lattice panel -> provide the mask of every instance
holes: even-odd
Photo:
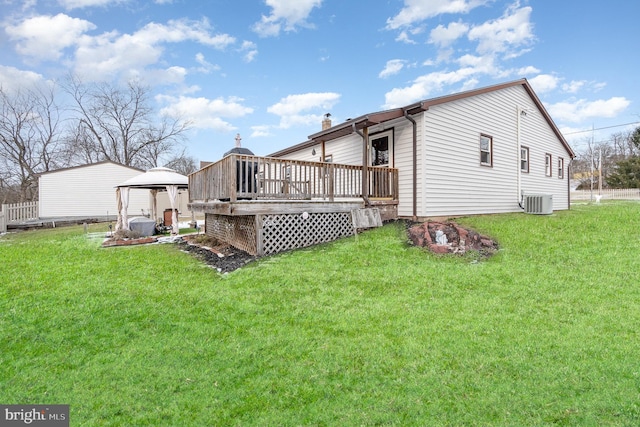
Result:
[[[265,255],[331,241],[354,234],[352,219],[350,213],[340,212],[338,213],[310,213],[307,218],[301,214],[280,214],[264,215],[262,219],[262,248]]]
[[[257,255],[257,242],[255,228],[255,216],[229,216],[210,214],[206,214],[205,223],[205,230],[206,234],[219,240],[230,244],[253,255]]]

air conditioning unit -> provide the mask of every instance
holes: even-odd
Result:
[[[549,194],[528,194],[524,196],[524,204],[525,212],[531,214],[553,214],[553,195]]]

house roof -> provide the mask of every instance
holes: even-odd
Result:
[[[323,141],[325,142],[345,136],[364,128],[408,115],[413,115],[428,110],[430,107],[507,88],[520,85],[525,89],[540,112],[571,157],[575,158],[575,154],[526,79],[521,79],[499,84],[420,101],[401,108],[392,109],[363,115],[309,136],[309,140],[269,155],[276,157],[288,154],[302,149],[311,147]]]
[[[119,166],[136,171],[141,172],[145,171],[142,169],[124,165],[120,163],[108,160],[104,160],[99,162],[80,165],[63,168],[48,171],[38,174],[38,176],[65,171],[82,168],[89,167],[106,164],[111,164]]]

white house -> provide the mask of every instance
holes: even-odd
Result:
[[[364,115],[327,128],[310,136],[308,141],[274,153],[269,156],[290,159],[397,168],[399,193],[398,216],[412,218],[522,211],[523,194],[551,194],[553,210],[569,209],[570,193],[568,167],[574,153],[525,78],[515,81],[426,100],[395,109]]]
[[[113,219],[117,216],[116,187],[129,179],[144,173],[144,170],[126,166],[110,161],[103,161],[96,163],[61,169],[41,174],[39,180],[39,217],[43,219],[65,217],[86,218],[97,217],[102,218],[108,216]],[[141,189],[131,189],[128,210],[130,217],[149,213],[151,208],[151,198],[149,190]],[[157,196],[158,213],[161,213],[170,206],[166,192],[160,192]],[[183,214],[187,214],[188,194],[184,191],[178,196],[179,202],[179,211]]]

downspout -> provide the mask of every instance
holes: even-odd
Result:
[[[413,133],[413,142],[412,140],[413,148],[413,160],[412,183],[412,201],[413,205],[412,220],[417,222],[417,124],[415,120],[409,115],[407,110],[404,110],[404,117],[412,123]]]
[[[521,115],[523,110],[516,104],[516,109],[517,121],[516,125],[517,127],[516,131],[517,133],[516,137],[517,159],[516,165],[517,173],[517,198],[519,207],[524,210],[522,203],[523,197],[521,187],[521,168],[520,164],[521,158]],[[527,160],[530,161],[530,159]]]
[[[357,129],[355,123],[352,123],[352,131],[360,135],[363,140],[363,159],[362,163],[363,167],[362,178],[362,196],[365,202],[365,206],[368,207],[370,206],[370,202],[368,196],[369,189],[368,186],[368,131],[366,135]],[[365,127],[365,132],[367,129]]]
[[[567,192],[568,210],[572,209],[571,208],[571,187],[570,183],[571,179],[571,172],[573,159],[571,158],[570,158],[566,173],[567,183]]]

